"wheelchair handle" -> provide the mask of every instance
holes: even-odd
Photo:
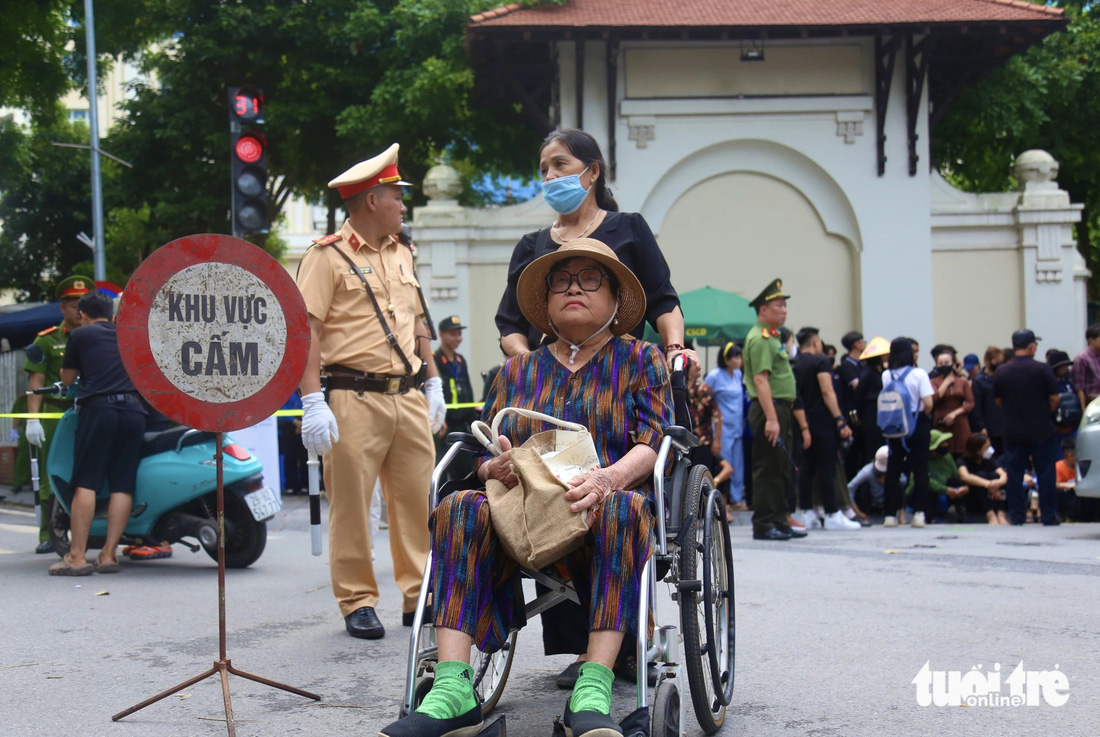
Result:
[[[491,427],[482,421],[476,420],[471,425],[471,432],[478,441],[494,456],[499,456],[503,452],[497,441],[499,437],[499,427],[504,416],[509,413],[513,413],[534,420],[559,426],[565,429],[586,434],[588,430],[585,426],[575,423],[568,422],[537,411],[514,407],[506,407],[498,412],[493,418]]]

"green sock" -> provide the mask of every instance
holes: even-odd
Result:
[[[574,713],[581,711],[593,711],[606,715],[610,713],[612,684],[614,679],[612,670],[601,664],[593,662],[584,662],[580,668],[580,673],[575,685],[569,704],[570,710]]]
[[[433,685],[421,704],[415,711],[437,719],[452,719],[473,709],[477,704],[472,682],[473,671],[469,664],[459,661],[440,661],[436,666]]]

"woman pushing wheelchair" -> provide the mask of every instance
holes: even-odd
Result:
[[[533,261],[521,273],[516,294],[526,320],[556,341],[511,359],[503,365],[487,398],[484,416],[488,419],[507,406],[529,409],[587,427],[591,434],[601,467],[567,481],[565,496],[572,512],[585,512],[588,531],[580,548],[563,559],[589,621],[588,651],[565,712],[566,733],[578,737],[609,737],[623,734],[610,715],[612,670],[625,633],[637,631],[642,567],[649,556],[653,526],[651,478],[663,432],[672,422],[672,400],[665,360],[655,346],[625,335],[645,314],[646,296],[637,278],[603,242],[581,238]],[[379,737],[471,737],[482,729],[481,708],[474,691],[470,655],[473,644],[487,654],[501,649],[510,631],[526,624],[518,563],[507,555],[493,529],[487,496],[481,491],[458,491],[442,499],[432,516],[434,615],[439,659],[432,688],[414,712],[382,729]],[[504,452],[479,464],[478,477],[483,483],[494,478],[510,489],[517,485],[509,450],[544,429],[542,423],[511,413],[502,420],[498,442]]]

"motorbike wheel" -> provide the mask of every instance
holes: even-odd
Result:
[[[225,494],[225,564],[227,568],[245,568],[255,562],[262,554],[265,548],[267,534],[266,523],[255,521],[246,503],[235,494],[227,490]],[[217,549],[205,549],[209,556],[216,561],[218,554]],[[211,507],[215,506],[212,499]]]
[[[71,546],[70,531],[70,517],[56,497],[51,497],[49,516],[50,522],[48,530],[48,536],[55,552],[62,558],[69,552]]]

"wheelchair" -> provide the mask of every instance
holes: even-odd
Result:
[[[649,731],[631,730],[626,736],[670,737],[686,734],[685,707],[681,697],[685,669],[692,704],[698,722],[706,734],[715,734],[722,728],[733,693],[735,660],[735,608],[733,559],[724,501],[706,466],[690,462],[689,450],[699,444],[690,428],[683,371],[674,371],[671,376],[677,424],[664,433],[654,468],[655,530],[651,555],[642,568],[638,623],[653,622],[652,636],[641,625],[636,635],[637,707],[630,721],[648,723]],[[437,656],[434,626],[422,616],[432,593],[432,556],[429,552],[410,638],[405,690],[399,717],[414,710],[431,688]],[[502,648],[490,655],[473,648],[471,656],[475,690],[482,704],[483,714],[488,715],[500,701],[513,664],[519,630],[512,630]],[[521,574],[550,589],[524,605],[528,621],[565,600],[580,603],[573,585],[550,567],[539,570],[521,569]],[[470,486],[460,481],[441,482],[449,466],[460,453],[481,453],[483,449],[471,435],[451,432],[446,439],[449,449],[434,470],[430,488],[430,504],[433,511],[442,497]],[[679,624],[660,624],[655,603],[658,589],[663,586],[679,607]],[[651,663],[657,668],[656,687],[648,687],[646,670]]]

